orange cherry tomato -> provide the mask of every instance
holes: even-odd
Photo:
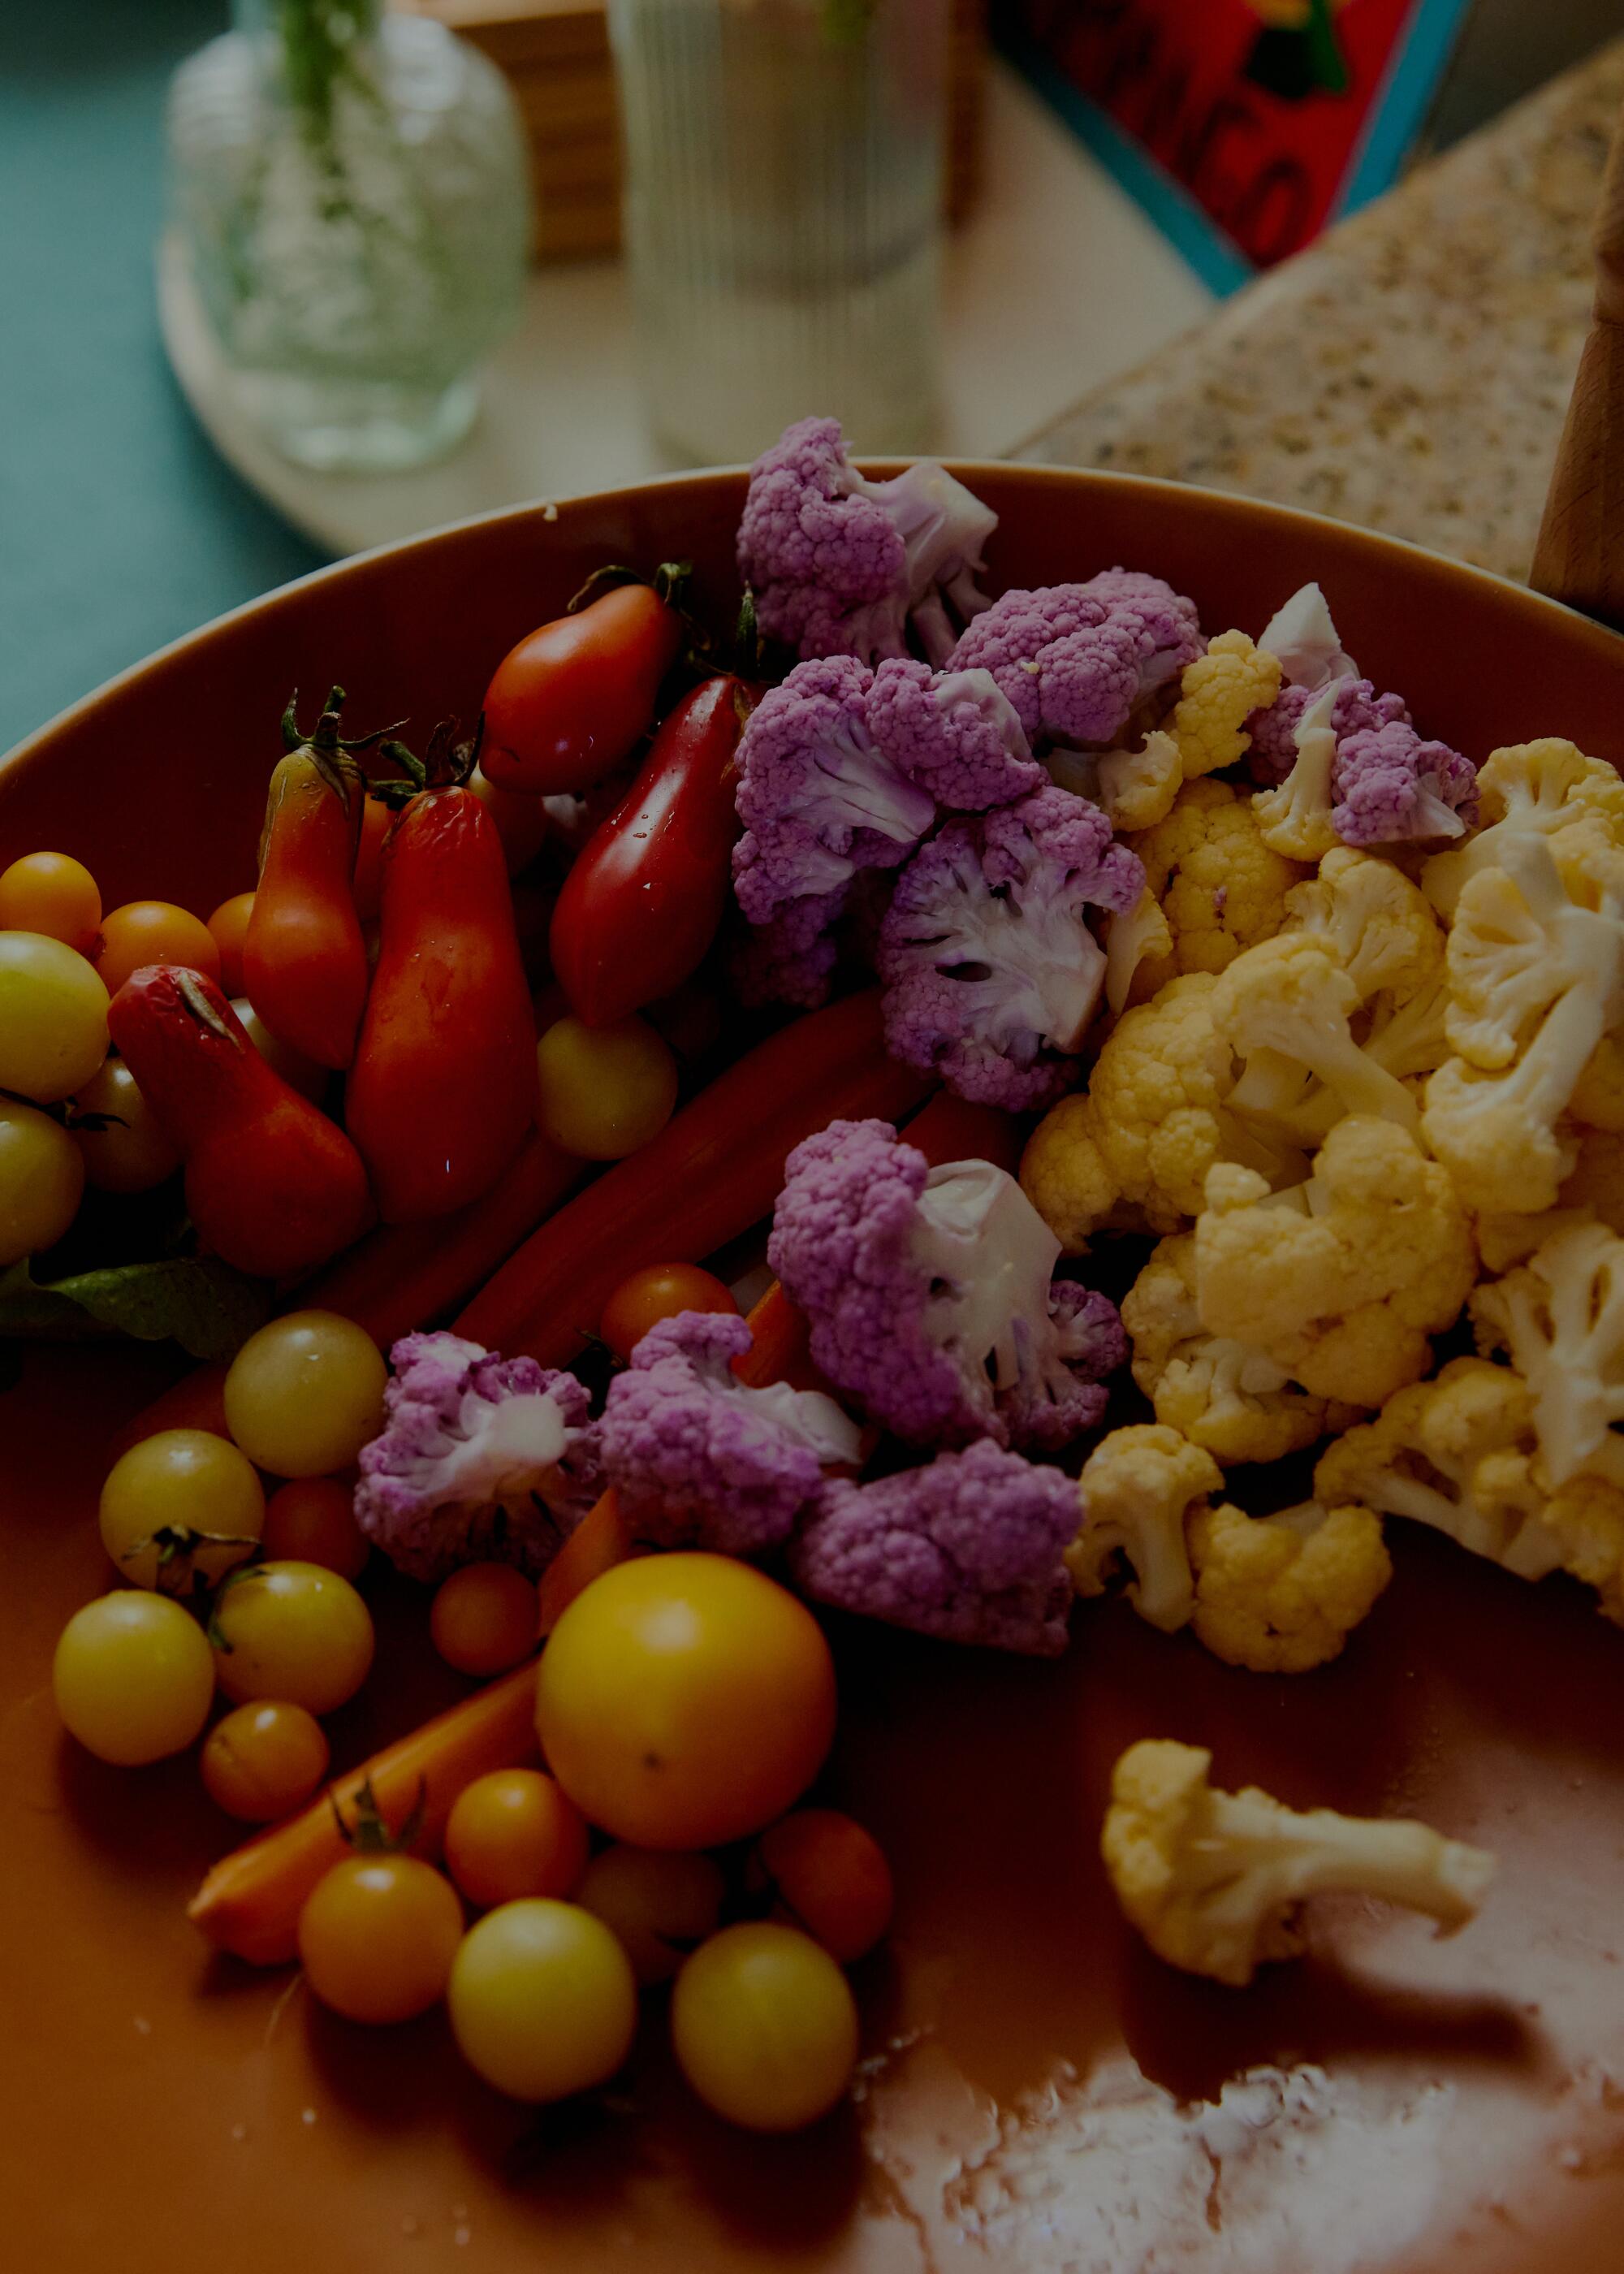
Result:
[[[178,905],[157,900],[127,902],[108,913],[102,923],[102,944],[94,965],[110,996],[115,995],[134,971],[147,966],[162,964],[183,966],[218,983],[222,963],[221,949],[207,923]]]
[[[773,1916],[802,1929],[843,1964],[850,1964],[876,1946],[889,1927],[895,1901],[890,1864],[872,1835],[848,1816],[830,1809],[808,1809],[791,1813],[764,1833],[752,1852],[747,1873],[751,1888],[776,1896]]]
[[[560,1615],[541,1656],[538,1683],[538,1730],[544,1758],[589,1821],[632,1845],[666,1849],[718,1846],[749,1835],[783,1813],[809,1784],[827,1753],[836,1723],[834,1665],[820,1627],[803,1604],[758,1570],[723,1555],[680,1552],[624,1562],[594,1580]]]
[[[444,1854],[447,1869],[465,1898],[484,1909],[523,1897],[566,1897],[572,1892],[587,1864],[590,1833],[584,1818],[552,1777],[535,1769],[512,1768],[492,1772],[475,1780],[458,1795],[445,1825]]]
[[[244,1704],[224,1716],[209,1734],[199,1755],[202,1781],[210,1796],[227,1814],[248,1822],[271,1822],[294,1812],[308,1801],[326,1774],[329,1758],[328,1743],[319,1723],[304,1707],[280,1701],[264,1700]]]
[[[464,1925],[461,1903],[451,1884],[428,1864],[403,1855],[358,1853],[332,1867],[306,1899],[297,1924],[298,1952],[310,1989],[322,2002],[348,2019],[368,2023],[402,2022],[427,2010],[443,1994]]]
[[[623,762],[650,725],[658,689],[681,644],[682,619],[650,586],[630,583],[614,587],[588,606],[540,627],[515,645],[497,667],[485,696],[485,739],[481,759],[482,771],[494,787],[538,794],[583,792]]]
[[[220,951],[222,990],[230,998],[243,994],[244,987],[243,959],[244,946],[255,899],[253,892],[243,892],[220,903],[207,922]]]
[[[655,1324],[686,1311],[737,1314],[738,1306],[729,1289],[716,1276],[695,1264],[677,1263],[650,1266],[630,1275],[613,1293],[604,1309],[599,1328],[600,1338],[620,1361],[628,1362],[633,1350]]]
[[[91,955],[102,920],[101,894],[94,877],[79,862],[65,855],[44,851],[19,857],[0,873],[0,930],[20,930],[52,937],[86,955]]]
[[[354,1520],[352,1487],[329,1476],[295,1479],[282,1485],[267,1498],[260,1551],[267,1559],[317,1564],[353,1581],[369,1559],[370,1545]]]
[[[376,920],[380,912],[381,895],[381,861],[384,844],[395,817],[390,808],[380,800],[368,796],[363,802],[359,839],[355,857],[353,889],[357,915],[364,924]]]
[[[535,1585],[513,1566],[488,1562],[466,1565],[453,1572],[438,1588],[430,1611],[431,1638],[442,1658],[460,1672],[482,1676],[504,1672],[524,1658],[534,1645],[538,1624],[538,1598]],[[562,1892],[536,1889],[521,1892]]]

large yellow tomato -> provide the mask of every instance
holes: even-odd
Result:
[[[687,1553],[637,1558],[601,1575],[564,1611],[544,1650],[538,1675],[538,1729],[547,1766],[588,1819],[623,1841],[660,1849],[712,1847],[746,1836],[784,1813],[816,1774],[833,1736],[837,1698],[832,1662],[820,1628],[803,1604],[752,1567],[724,1556]]]

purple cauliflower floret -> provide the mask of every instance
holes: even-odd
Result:
[[[851,465],[838,421],[811,417],[792,425],[753,467],[736,546],[741,575],[754,594],[758,623],[765,636],[793,647],[803,659],[846,654],[871,662],[906,656],[910,627],[929,661],[944,660],[959,629],[989,604],[978,584],[983,547],[996,526],[996,516],[933,460],[921,460],[891,480],[869,482]]]
[[[1274,614],[1256,644],[1281,661],[1284,685],[1316,693],[1335,680],[1358,678],[1357,665],[1343,648],[1324,594],[1317,581],[1300,586]]]
[[[1167,589],[1167,599],[1141,588],[1161,580],[1141,579],[1136,572],[1108,571],[1101,592],[1084,584],[1007,591],[966,629],[948,659],[952,669],[988,669],[1015,708],[1033,747],[1109,748],[1117,741],[1135,710],[1203,651],[1192,606]],[[1134,590],[1120,589],[1130,577]]]
[[[380,1436],[361,1449],[354,1509],[357,1525],[406,1575],[433,1585],[466,1562],[493,1560],[512,1563],[533,1577],[545,1569],[596,1497],[602,1481],[588,1392],[573,1374],[542,1368],[531,1357],[507,1359],[449,1332],[407,1336],[394,1345],[385,1396],[386,1424]]]
[[[1403,840],[1459,837],[1478,819],[1477,772],[1470,758],[1439,741],[1423,741],[1407,720],[1394,720],[1373,728],[1362,728],[1339,739],[1332,774],[1332,824],[1344,843],[1357,847]]]
[[[931,1636],[1037,1656],[1056,1656],[1065,1648],[1071,1587],[1062,1556],[1079,1528],[1077,1487],[1057,1470],[1039,1466],[983,1439],[961,1452],[942,1452],[927,1465],[865,1485],[833,1479],[823,1485],[791,1544],[790,1564],[793,1582],[812,1600]]]
[[[936,810],[930,792],[906,778],[875,741],[867,716],[874,675],[854,658],[837,658],[801,664],[755,709],[740,741],[736,808],[745,832],[733,849],[733,871],[739,906],[751,923],[766,924],[790,901],[835,892],[860,870],[900,863],[934,823]]]
[[[1300,721],[1319,691],[1302,685],[1287,685],[1271,706],[1252,712],[1245,723],[1252,740],[1246,764],[1252,779],[1263,787],[1276,787],[1291,772],[1297,757],[1296,733]],[[1360,732],[1377,731],[1392,723],[1410,724],[1410,713],[1402,697],[1390,693],[1379,696],[1369,680],[1349,678],[1340,681],[1333,704],[1330,724],[1338,740]]]
[[[827,1000],[839,953],[836,930],[849,895],[850,885],[842,885],[827,893],[805,895],[785,903],[765,924],[753,926],[731,953],[729,974],[735,994],[747,1008],[778,1002],[815,1009]]]
[[[1109,1304],[1071,1283],[1051,1284],[1060,1246],[1013,1178],[988,1162],[959,1162],[934,1169],[883,1120],[836,1121],[791,1153],[769,1243],[769,1262],[809,1322],[811,1356],[826,1378],[884,1426],[908,1441],[944,1446],[985,1435],[1000,1442],[1058,1447],[1098,1421],[1106,1400],[1096,1378],[1122,1361],[1122,1329]]]
[[[1101,809],[1058,787],[1048,787],[979,819],[950,824],[903,869],[881,931],[877,968],[883,983],[886,1045],[892,1058],[938,1075],[960,1096],[1019,1111],[1046,1104],[1070,1085],[1076,1070],[1075,1052],[1095,1011],[1103,982],[1105,957],[1085,920],[1089,907],[1126,914],[1144,890],[1144,869],[1137,855],[1117,843]]]
[[[599,1429],[604,1472],[642,1536],[666,1547],[691,1544],[740,1557],[764,1553],[786,1539],[795,1517],[822,1483],[823,1464],[856,1461],[861,1448],[858,1428],[831,1397],[780,1383],[756,1389],[740,1382],[731,1364],[750,1348],[750,1328],[736,1314],[685,1312],[657,1324],[634,1349],[628,1368],[612,1381]]]
[[[868,722],[875,742],[899,771],[928,790],[941,807],[975,812],[1006,803],[1044,783],[1045,771],[1033,757],[1019,714],[989,672],[978,668],[935,674],[925,665],[909,660],[882,663],[876,674],[868,704]]]

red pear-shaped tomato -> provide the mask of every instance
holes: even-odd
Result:
[[[383,853],[379,957],[346,1095],[346,1126],[367,1165],[384,1219],[400,1223],[447,1213],[481,1197],[513,1160],[534,1119],[538,1086],[533,1014],[518,945],[501,840],[480,798],[463,787],[425,790],[406,807],[390,833]]]

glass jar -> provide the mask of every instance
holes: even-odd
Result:
[[[477,411],[476,365],[519,314],[530,231],[527,154],[515,102],[500,74],[473,49],[427,18],[381,13],[381,0],[234,0],[235,28],[193,56],[175,76],[169,105],[169,225],[235,392],[259,425],[290,460],[322,470],[378,471],[414,466],[444,453],[464,436]]]
[[[858,450],[913,452],[931,448],[936,416],[948,0],[608,0],[626,147],[626,223],[644,388],[656,434],[689,462],[751,458],[791,420],[812,413],[837,416]]]

